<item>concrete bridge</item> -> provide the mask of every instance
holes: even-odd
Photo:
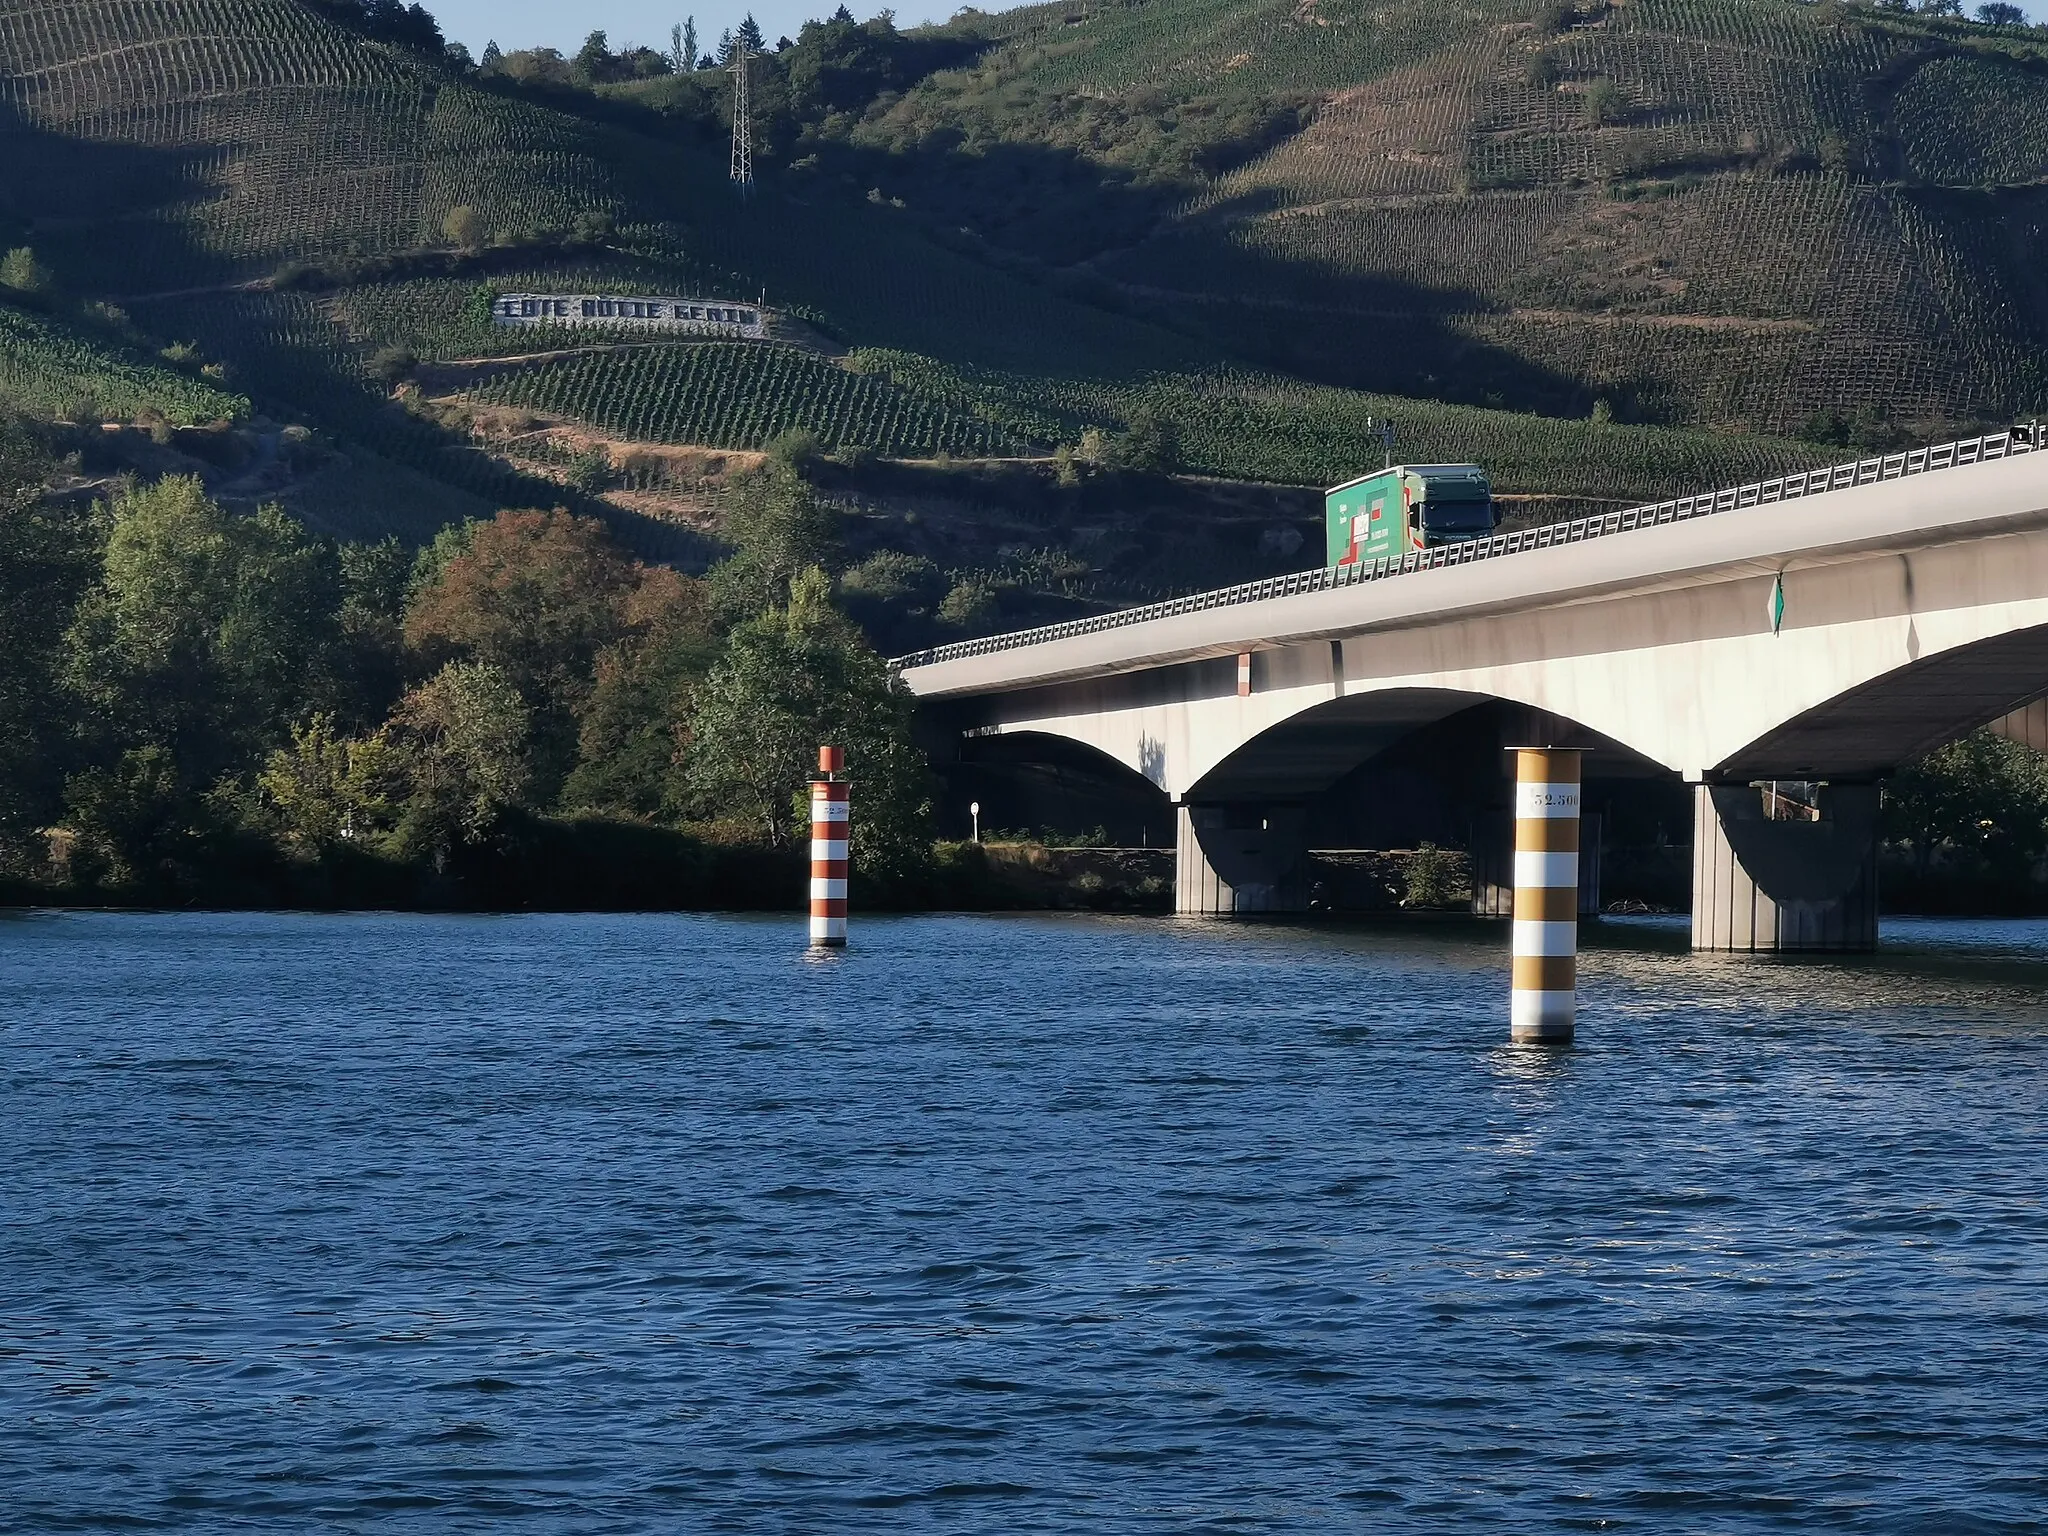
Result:
[[[1210,913],[1300,911],[1309,903],[1307,852],[1403,783],[1465,801],[1482,908],[1498,900],[1508,798],[1504,746],[1537,742],[1587,748],[1588,803],[1655,781],[1693,787],[1693,943],[1715,949],[1863,949],[1875,943],[1877,784],[1898,766],[1987,722],[2037,734],[2048,684],[2048,436],[2037,426],[1433,550],[1370,566],[1306,572],[1060,625],[940,647],[895,662],[925,716],[971,749],[1066,750],[1151,785],[1175,807],[1178,908]],[[1406,778],[1375,777],[1375,765],[1400,761]]]

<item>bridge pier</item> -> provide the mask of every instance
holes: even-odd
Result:
[[[1756,952],[1866,952],[1875,948],[1877,936],[1877,817],[1879,793],[1876,785],[1811,785],[1780,782],[1769,785],[1703,785],[1696,787],[1692,940],[1694,950]]]
[[[1213,915],[1307,912],[1309,902],[1307,815],[1303,807],[1248,804],[1209,805],[1180,803],[1176,805],[1176,911],[1182,914]]]

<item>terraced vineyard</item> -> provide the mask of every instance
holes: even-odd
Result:
[[[1511,491],[1628,500],[1769,473],[1824,455],[1773,436],[1791,430],[1923,435],[2048,404],[2048,39],[1954,22],[1793,0],[1595,0],[1539,9],[1529,0],[1137,0],[958,17],[946,30],[987,40],[980,57],[814,126],[798,166],[765,162],[758,196],[733,200],[717,133],[562,95],[545,100],[341,30],[300,0],[0,0],[0,237],[32,243],[75,315],[86,300],[119,300],[150,339],[133,357],[67,370],[56,342],[21,327],[0,334],[0,378],[41,410],[67,409],[80,370],[110,380],[102,411],[205,415],[240,406],[149,357],[174,341],[231,364],[235,393],[475,498],[526,502],[558,492],[389,399],[402,351],[434,366],[565,349],[576,355],[478,374],[473,395],[655,442],[748,449],[791,427],[891,455],[1041,452],[1148,412],[1167,421],[1191,470],[1314,485],[1373,460],[1367,417],[1394,417],[1410,452],[1488,459]],[[653,345],[593,354],[589,334],[499,331],[479,301],[509,287],[603,292],[672,291],[763,302],[846,362],[783,346]],[[1071,218],[1056,266],[1016,208],[1044,187],[1066,187]],[[471,207],[484,248],[444,251],[444,220]],[[982,228],[960,188],[973,181],[1010,220]]]
[[[1009,45],[973,73],[926,83],[882,123],[942,120],[949,100],[969,129],[990,103],[1066,91],[1150,108],[1161,119],[1292,89],[1317,91],[1313,121],[1270,151],[1196,188],[1175,217],[1139,241],[1102,250],[1088,265],[1120,286],[1134,310],[1217,338],[1235,355],[1328,383],[1584,414],[1598,398],[1640,419],[1786,430],[1824,413],[1933,425],[2030,410],[2043,401],[2048,319],[2041,212],[2048,185],[2048,36],[1793,0],[1653,0],[1549,8],[1489,3],[1423,9],[1355,3],[1229,6],[1206,0],[1142,0],[1089,15],[1051,6],[1002,18]],[[1995,205],[1937,194],[1943,188],[2003,188]]]
[[[0,407],[63,419],[86,417],[129,421],[151,410],[176,426],[245,418],[251,406],[246,398],[180,371],[139,357],[129,348],[35,314],[0,303]]]
[[[830,448],[858,444],[899,456],[983,455],[1016,451],[1020,445],[980,419],[948,410],[943,403],[921,399],[884,378],[850,372],[806,352],[744,343],[631,347],[548,362],[509,375],[473,391],[469,397],[480,403],[562,413],[632,440],[757,449],[785,430],[808,429]]]
[[[1705,433],[1563,420],[1309,386],[1270,375],[1223,369],[1199,375],[1159,375],[1123,384],[1077,381],[1051,385],[1034,377],[954,370],[922,358],[876,351],[856,355],[862,366],[886,374],[902,388],[974,413],[1034,443],[1072,442],[1090,425],[1122,428],[1142,410],[1172,425],[1182,467],[1197,473],[1323,487],[1356,473],[1382,451],[1376,423],[1394,424],[1397,454],[1414,461],[1483,461],[1504,493],[1526,495],[1555,494],[1576,501],[1649,500],[1699,487],[1774,477],[1813,464],[1817,452],[1811,444],[1759,436]]]
[[[10,0],[0,6],[0,92],[19,121],[0,130],[22,206],[71,216],[83,227],[59,228],[46,247],[70,280],[127,294],[262,276],[286,259],[399,250],[436,237],[448,209],[460,202],[485,211],[487,229],[509,233],[566,226],[581,213],[619,211],[617,147],[602,128],[533,104],[505,100],[447,78],[417,57],[365,43],[294,0]],[[95,229],[112,203],[127,226],[112,246]]]

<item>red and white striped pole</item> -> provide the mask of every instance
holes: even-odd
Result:
[[[846,945],[848,846],[850,784],[844,776],[844,749],[825,745],[819,751],[818,777],[811,784],[812,828],[810,894],[810,943],[813,948],[838,948]]]

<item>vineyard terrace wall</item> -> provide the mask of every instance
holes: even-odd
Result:
[[[767,337],[767,313],[761,309],[673,296],[621,297],[617,296],[528,294],[503,294],[492,303],[493,324],[512,327],[566,326],[595,326],[760,339]]]

